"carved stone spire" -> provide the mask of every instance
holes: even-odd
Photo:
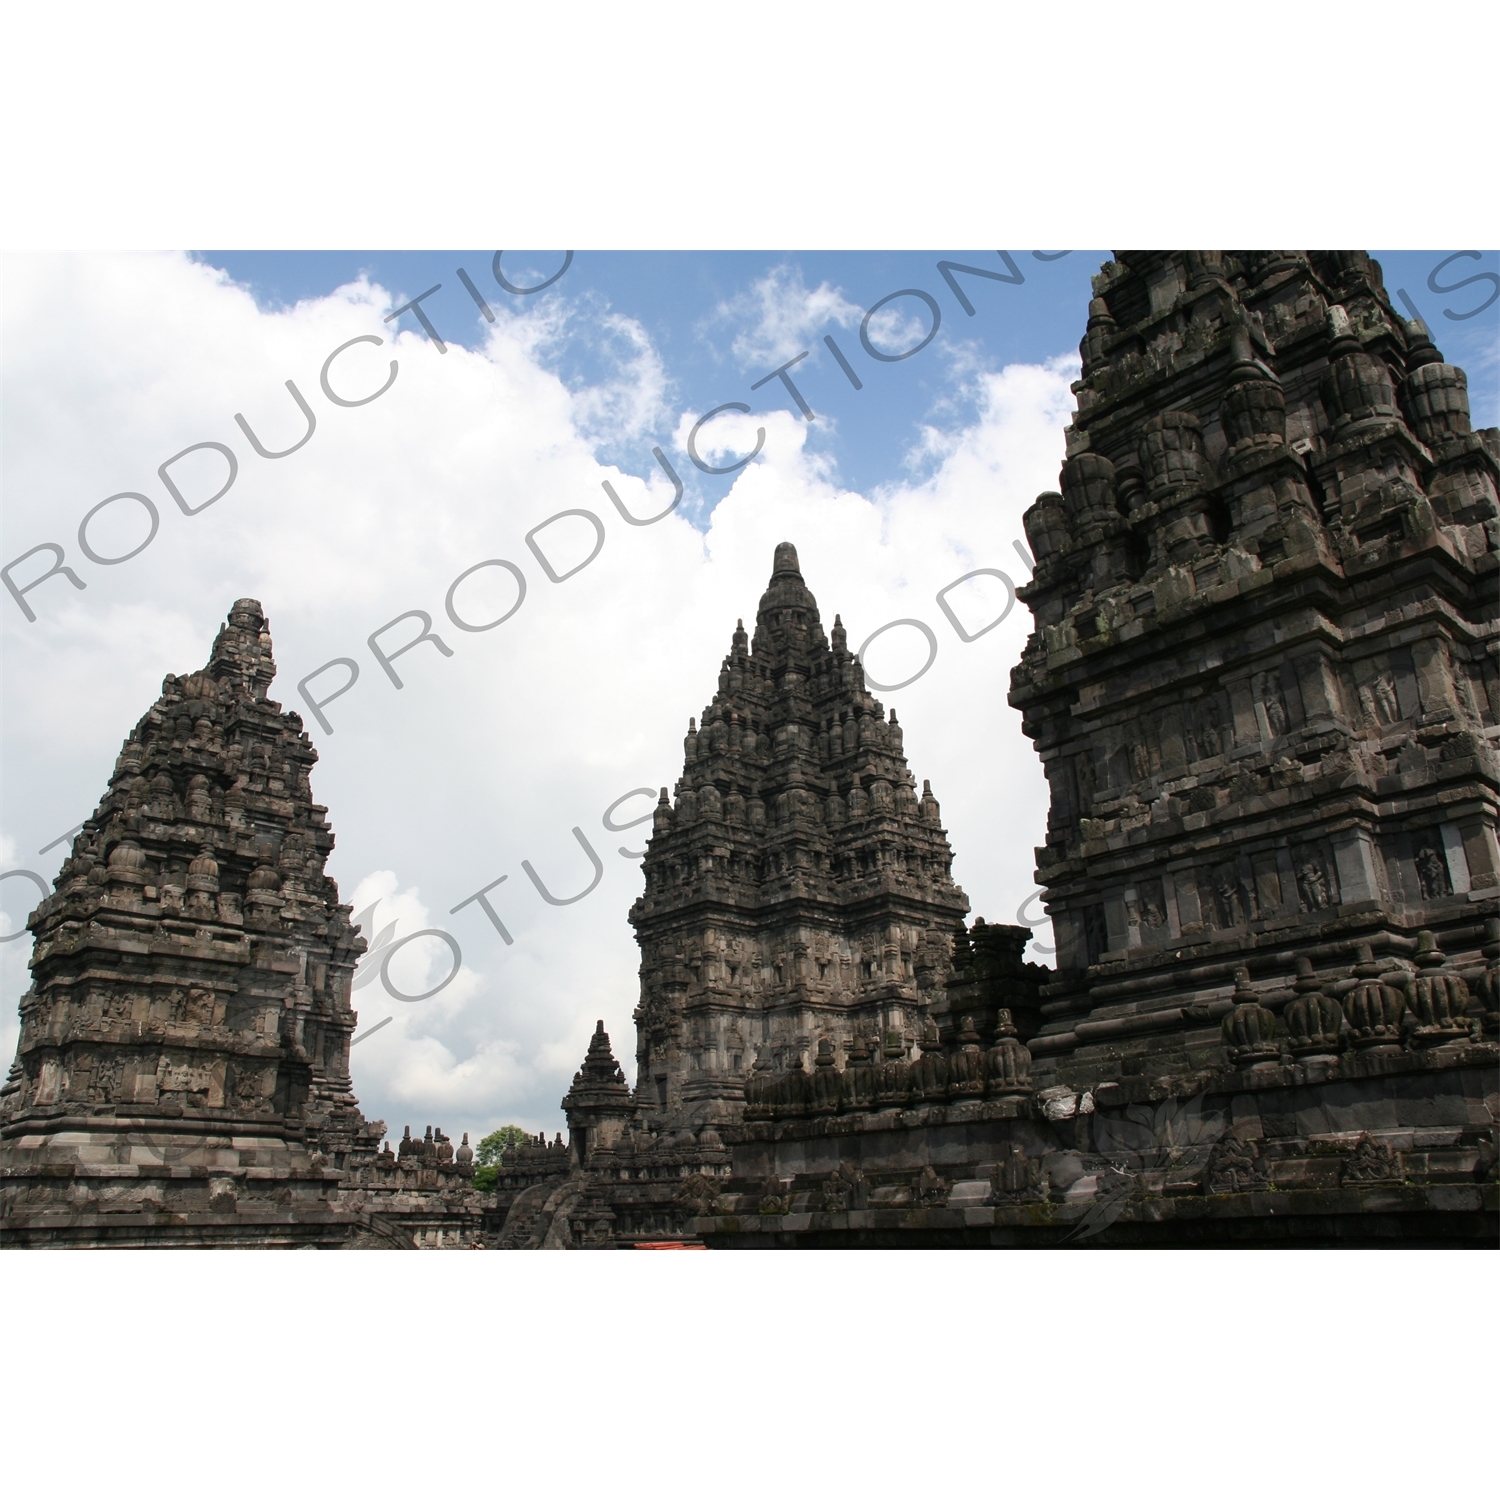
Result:
[[[27,921],[35,940],[15,1066],[0,1099],[3,1233],[14,1242],[202,1244],[315,1243],[343,1236],[334,1209],[339,1172],[355,1150],[374,1152],[385,1127],[363,1121],[349,1083],[350,977],[364,945],[323,866],[334,843],[323,808],[312,801],[309,774],[317,757],[299,718],[265,696],[276,671],[267,622],[256,600],[237,600],[203,670],[164,679],[161,696],[127,738],[103,800],[77,836],[53,889]]]
[[[968,903],[951,878],[951,852],[931,790],[919,799],[905,756],[901,729],[871,694],[839,622],[830,646],[792,543],[778,544],[750,641],[737,626],[719,674],[719,690],[684,741],[684,764],[673,807],[659,806],[645,863],[646,891],[630,913],[642,950],[642,999],[638,1010],[638,1099],[648,1111],[739,1115],[753,1058],[730,1037],[749,1037],[779,1057],[793,1049],[802,1056],[819,1032],[846,1048],[860,1023],[879,1036],[896,1026],[906,1047],[920,1034],[921,1022],[941,997],[951,936]]]

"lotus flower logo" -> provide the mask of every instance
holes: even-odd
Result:
[[[369,946],[359,962],[351,984],[351,990],[358,990],[370,983],[379,976],[385,951],[391,946],[397,925],[397,921],[392,921],[379,930],[372,939],[368,939]],[[353,926],[365,933],[374,932],[374,914],[380,903],[378,899],[353,919]]]
[[[1224,1112],[1204,1110],[1202,1095],[1184,1102],[1169,1098],[1155,1107],[1131,1104],[1118,1119],[1096,1111],[1092,1122],[1096,1154],[1107,1159],[1097,1174],[1095,1193],[1067,1240],[1082,1240],[1102,1232],[1118,1219],[1131,1199],[1145,1192],[1145,1174],[1194,1164],[1206,1155],[1225,1132]]]

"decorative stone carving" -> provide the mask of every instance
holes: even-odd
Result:
[[[910,1098],[909,1066],[904,1059],[905,1049],[900,1031],[891,1030],[887,1032],[883,1049],[883,1060],[878,1068],[875,1086],[875,1105],[877,1109],[905,1108]]]
[[[700,1172],[693,1172],[683,1180],[675,1195],[675,1202],[685,1218],[701,1217],[711,1215],[715,1210],[719,1194],[716,1186],[711,1179]]]
[[[1039,496],[1035,505],[1025,513],[1024,526],[1034,555],[1040,564],[1069,550],[1072,544],[1067,515],[1061,496],[1058,492],[1048,492]]]
[[[1308,956],[1299,956],[1296,961],[1297,977],[1294,987],[1297,996],[1286,1006],[1283,1016],[1291,1055],[1298,1060],[1335,1055],[1343,1049],[1342,1030],[1345,1014],[1336,1000],[1323,992]]]
[[[1364,1133],[1343,1167],[1342,1180],[1349,1184],[1399,1181],[1401,1177],[1400,1161],[1389,1143],[1375,1141],[1368,1133]]]
[[[949,1098],[956,1102],[966,1099],[982,1097],[984,1092],[984,1070],[985,1060],[973,1016],[963,1016],[956,1039],[957,1045],[949,1060]]]
[[[952,1184],[929,1166],[923,1168],[916,1181],[913,1196],[914,1203],[920,1207],[942,1207],[946,1205]]]
[[[1067,459],[1062,472],[1062,497],[1074,530],[1092,527],[1119,527],[1121,520],[1115,494],[1115,466],[1107,459],[1097,454],[1087,452]]]
[[[868,1206],[869,1190],[863,1171],[845,1161],[823,1186],[821,1201],[822,1212],[841,1213],[851,1209],[862,1210]]]
[[[1236,360],[1222,408],[1222,421],[1231,459],[1242,459],[1247,453],[1257,450],[1274,451],[1286,442],[1286,402],[1281,382],[1267,366],[1252,358],[1250,337],[1243,326],[1236,330],[1233,349]]]
[[[840,1108],[843,1113],[861,1113],[873,1108],[875,1081],[875,1074],[871,1062],[871,1050],[867,1037],[857,1032],[848,1050],[846,1065],[840,1077]]]
[[[1030,1052],[1020,1041],[1009,1010],[1003,1009],[999,1012],[996,1038],[985,1058],[985,1093],[992,1098],[1029,1094],[1032,1090],[1030,1071],[1032,1060]]]
[[[1451,894],[1452,890],[1445,858],[1440,851],[1438,839],[1430,835],[1419,843],[1414,859],[1421,894],[1425,900],[1434,900]]]
[[[1329,366],[1322,382],[1323,403],[1333,415],[1335,431],[1348,424],[1373,419],[1396,420],[1399,415],[1390,367],[1377,355],[1366,352],[1352,332],[1351,321],[1344,307],[1329,308],[1328,321],[1331,342],[1328,352]]]
[[[757,1208],[758,1213],[764,1215],[781,1215],[788,1212],[790,1197],[780,1179],[772,1176],[763,1184]]]
[[[1042,1181],[1042,1161],[1036,1157],[1028,1157],[1019,1145],[1011,1144],[1000,1161],[989,1169],[989,1177],[995,1196],[1023,1196],[1029,1199],[1039,1199],[1047,1196]]]
[[[1153,570],[1191,564],[1212,542],[1205,487],[1210,477],[1204,450],[1201,420],[1192,412],[1172,409],[1148,420],[1142,427],[1138,458],[1146,481],[1146,499],[1132,511],[1132,519],[1149,532]]]
[[[815,1072],[813,1077],[807,1111],[810,1116],[830,1116],[838,1113],[840,1098],[840,1080],[836,1069],[832,1043],[828,1038],[819,1040],[815,1062]]]
[[[796,1119],[806,1115],[810,1099],[811,1081],[804,1068],[801,1055],[797,1053],[789,1062],[788,1067],[774,1086],[773,1099],[773,1112],[776,1119]]]
[[[1449,439],[1466,437],[1472,432],[1466,374],[1461,368],[1440,362],[1440,358],[1412,370],[1402,385],[1402,403],[1418,438],[1430,448],[1437,448]],[[1426,347],[1436,354],[1429,341]]]
[[[1399,1048],[1402,1040],[1402,1020],[1407,1008],[1406,994],[1401,987],[1380,978],[1381,967],[1373,961],[1369,944],[1362,944],[1359,951],[1360,960],[1353,971],[1358,983],[1344,998],[1343,1005],[1353,1047],[1358,1050]]]
[[[1488,918],[1485,923],[1485,942],[1482,949],[1486,962],[1484,970],[1473,986],[1473,1002],[1470,1013],[1477,1011],[1483,1033],[1487,1037],[1494,1038],[1500,1030],[1500,919]]]
[[[1309,854],[1304,856],[1296,871],[1296,879],[1302,910],[1306,912],[1315,912],[1327,909],[1332,903],[1331,883],[1326,869],[1315,855]]]
[[[1434,934],[1427,928],[1418,933],[1418,947],[1413,959],[1419,971],[1408,986],[1408,1003],[1416,1023],[1411,1038],[1414,1047],[1433,1047],[1467,1038],[1470,1028],[1467,1016],[1470,996],[1465,979],[1447,965],[1447,957],[1437,946]]]
[[[912,1101],[917,1104],[941,1104],[946,1100],[948,1089],[948,1066],[935,1023],[929,1020],[923,1034],[920,1057],[912,1066]]]
[[[758,1055],[751,1074],[744,1086],[744,1119],[748,1122],[772,1119],[772,1092],[775,1082],[768,1050],[763,1048]]]
[[[1259,1063],[1277,1061],[1280,1052],[1275,1015],[1258,1001],[1249,983],[1248,969],[1240,968],[1235,971],[1234,1007],[1225,1015],[1222,1024],[1223,1041],[1231,1063],[1238,1067],[1249,1067]]]
[[[1256,1143],[1230,1135],[1222,1138],[1214,1147],[1204,1170],[1203,1191],[1209,1194],[1240,1193],[1264,1190],[1269,1184],[1269,1170]]]

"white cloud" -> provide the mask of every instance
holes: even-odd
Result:
[[[671,424],[673,384],[646,328],[637,320],[610,308],[597,292],[587,292],[575,299],[552,298],[516,311],[501,308],[495,332],[497,338],[535,363],[555,369],[564,355],[588,356],[605,375],[590,382],[576,379],[571,383],[573,427],[586,441],[604,445],[636,442]]]
[[[825,282],[809,291],[799,267],[785,264],[777,266],[752,284],[748,290],[718,305],[710,325],[725,324],[737,328],[731,350],[742,367],[776,367],[809,347],[815,338],[831,327],[851,327],[860,321],[862,310],[845,299],[841,291]]]
[[[932,331],[933,319],[925,305],[914,298],[902,298],[877,309],[870,315],[866,336],[877,352],[889,358],[907,357],[907,352],[919,348]]]
[[[669,418],[668,385],[664,365],[647,332],[637,320],[610,311],[599,318],[600,343],[618,371],[612,380],[577,390],[574,399],[575,420],[585,436],[618,442],[643,438]]]
[[[39,898],[39,892],[32,882],[20,876],[13,876],[11,880],[0,882],[0,889],[15,883],[16,892],[5,891],[8,909],[0,910],[0,939],[21,932],[24,928],[26,914]],[[18,847],[13,837],[0,833],[0,870],[12,870],[20,864]],[[17,937],[16,946],[22,941]]]
[[[356,970],[355,990],[365,992],[361,1005],[376,1001],[382,1006],[425,1003],[403,1000],[404,996],[433,995],[422,1016],[455,1014],[482,987],[482,976],[464,964],[442,938],[416,935],[444,930],[434,922],[416,887],[401,891],[395,871],[379,870],[357,883],[351,901],[354,917],[369,945]]]
[[[5,832],[29,861],[50,878],[65,851],[25,856],[85,817],[96,806],[120,742],[158,693],[162,675],[201,666],[232,600],[248,595],[266,605],[281,673],[272,692],[307,718],[322,761],[313,771],[338,839],[329,868],[358,911],[375,899],[399,936],[429,926],[450,931],[462,946],[464,969],[440,994],[416,1005],[392,1001],[377,980],[356,993],[361,1029],[396,1018],[354,1050],[354,1083],[368,1114],[404,1124],[482,1131],[512,1121],[552,1132],[558,1104],[598,1017],[632,1074],[638,954],[625,914],[639,889],[643,828],[619,834],[603,826],[605,807],[634,787],[672,784],[681,772],[681,733],[711,694],[737,616],[753,617],[776,543],[797,542],[805,575],[829,624],[841,612],[853,647],[886,621],[915,616],[936,632],[939,654],[910,688],[880,695],[901,717],[915,776],[932,778],[976,914],[1011,922],[1031,887],[1045,816],[1045,782],[1015,713],[1003,701],[1030,614],[1021,606],[974,644],[961,644],[935,602],[935,593],[965,572],[998,567],[1020,582],[1020,516],[1033,497],[1056,483],[1061,428],[1072,408],[1066,363],[968,375],[977,417],[955,434],[934,442],[932,472],[865,496],[840,487],[826,461],[806,450],[807,427],[786,410],[719,421],[700,435],[701,452],[741,453],[764,427],[765,447],[741,472],[703,530],[678,513],[644,529],[621,522],[600,484],[607,478],[638,516],[659,512],[672,499],[644,435],[627,473],[599,464],[597,434],[676,430],[679,446],[697,413],[675,412],[649,341],[622,323],[589,336],[613,340],[647,372],[639,405],[595,386],[573,390],[541,364],[546,331],[517,318],[496,322],[483,349],[440,354],[416,333],[390,340],[385,290],[360,283],[295,308],[268,313],[210,269],[173,255],[59,258],[12,264],[6,308],[5,560],[48,539],[65,546],[87,589],[54,577],[28,596],[40,618],[28,625],[7,596],[5,618]],[[129,489],[152,496],[161,532],[140,556],[115,568],[80,561],[76,529],[88,508]],[[529,585],[513,619],[487,633],[463,633],[447,621],[443,601],[452,580],[486,558],[520,566]],[[222,501],[183,517],[156,477],[162,460],[199,441],[227,443],[240,456],[240,477]],[[523,541],[527,532],[566,508],[592,511],[605,544],[580,573],[550,583]],[[756,349],[780,352],[805,319],[848,319],[847,304],[828,288],[767,297]],[[408,610],[425,610],[452,656],[422,644],[396,660],[399,691],[384,677],[365,638]],[[336,656],[362,665],[357,686],[328,708],[332,734],[321,732],[297,697],[296,682]],[[308,445],[283,460],[256,458],[233,421],[240,411],[273,448],[302,433],[285,381],[292,378],[318,416]],[[391,390],[365,407],[340,408],[322,397],[319,370],[330,349],[369,333],[388,341],[354,346],[336,363],[336,390],[373,390],[399,360]],[[24,940],[0,949],[5,1047],[14,1049],[16,1001],[25,986]],[[410,993],[446,973],[445,948],[413,945],[392,962]],[[470,619],[508,607],[514,588],[495,570],[475,575],[461,597]],[[506,946],[475,902],[449,913],[483,885],[515,942]],[[603,867],[590,894],[569,905],[550,905],[524,868],[564,900],[596,880],[578,828]],[[963,620],[985,617],[984,578],[952,597]],[[565,525],[593,546],[586,520],[550,527],[538,540],[560,562]],[[900,670],[898,632],[872,652],[882,671]],[[386,636],[388,650],[411,638],[408,623]]]

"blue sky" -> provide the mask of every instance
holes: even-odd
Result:
[[[326,294],[361,275],[407,297],[442,288],[421,304],[445,342],[479,347],[488,325],[456,272],[462,267],[496,316],[541,315],[565,321],[541,359],[574,389],[602,382],[631,351],[626,336],[605,326],[611,314],[638,323],[660,356],[670,391],[664,407],[707,411],[729,400],[797,409],[778,379],[753,393],[752,384],[804,348],[809,355],[789,373],[815,414],[808,447],[834,460],[839,482],[861,490],[912,477],[925,423],[952,431],[973,420],[976,392],[966,375],[1016,362],[1034,362],[1075,350],[1082,333],[1091,277],[1107,253],[1078,251],[1046,261],[1025,250],[1010,253],[1021,284],[961,277],[976,314],[967,316],[936,269],[940,258],[975,265],[1008,277],[1010,270],[993,250],[944,252],[579,252],[551,288],[521,298],[502,291],[492,273],[493,252],[207,252],[200,257],[249,287],[267,309]],[[939,303],[941,321],[934,343],[910,358],[888,363],[871,359],[861,347],[858,322],[861,314],[893,291],[923,289]],[[825,289],[831,315],[803,324],[790,350],[769,358],[744,331],[764,310],[756,285],[768,279],[784,299]],[[565,252],[506,252],[500,269],[514,285],[536,285],[560,270]],[[641,473],[652,441],[669,447],[670,431],[661,428],[621,451],[600,450],[600,457]],[[712,478],[690,469],[684,474],[705,513],[727,492],[735,476]],[[914,329],[909,342],[883,346],[896,353],[925,334],[931,315],[918,299],[907,297],[890,307]],[[822,341],[832,335],[863,383],[856,392]],[[409,312],[400,326],[418,326]]]
[[[815,415],[808,434],[809,451],[831,459],[836,482],[866,492],[924,476],[941,454],[929,431],[954,432],[973,420],[978,391],[972,375],[1016,362],[1037,362],[1076,351],[1086,319],[1090,280],[1108,251],[1042,251],[944,250],[827,252],[579,251],[566,266],[563,251],[506,252],[500,270],[514,286],[553,285],[523,297],[504,291],[494,278],[492,251],[379,251],[202,252],[200,258],[249,288],[266,311],[324,295],[362,276],[408,298],[440,288],[420,304],[445,343],[480,347],[488,324],[457,273],[462,269],[496,317],[542,317],[552,330],[538,359],[574,389],[602,384],[629,364],[637,328],[655,349],[666,387],[660,413],[689,408],[702,412],[729,401],[797,408],[778,379],[754,392],[751,385],[805,348],[808,355],[788,373]],[[1475,426],[1500,424],[1500,297],[1482,306],[1500,286],[1500,257],[1495,252],[1375,251],[1397,307],[1422,314],[1448,358],[1468,369]],[[891,293],[906,289],[923,290],[936,301],[942,320],[932,343],[909,359],[874,361],[860,345],[860,316]],[[802,297],[809,314],[772,349],[744,332],[765,310],[768,291],[787,302]],[[650,465],[643,456],[657,441],[672,453],[671,432],[657,427],[627,443],[603,441],[598,456],[639,474]],[[702,520],[734,481],[680,467],[693,499],[689,513]],[[911,333],[908,342],[872,342],[889,354],[911,346],[931,325],[930,311],[910,295],[887,305]],[[975,312],[967,315],[937,267],[943,259],[1022,279],[1019,283],[957,275]],[[856,391],[822,341],[831,335],[863,384]],[[419,326],[409,311],[399,326]]]

